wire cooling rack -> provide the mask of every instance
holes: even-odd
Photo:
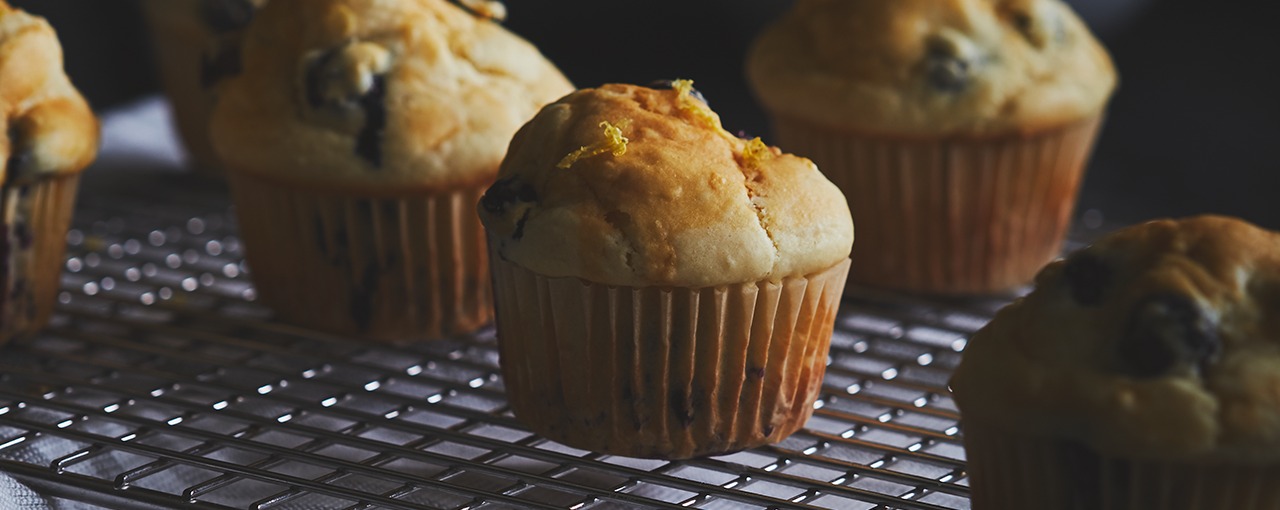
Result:
[[[791,509],[968,509],[968,490],[958,413],[945,385],[970,335],[984,324],[1004,300],[935,301],[867,291],[843,300],[822,393],[808,426],[779,444],[724,456],[680,461],[642,460],[585,452],[536,437],[513,418],[506,403],[492,328],[468,337],[397,347],[363,344],[270,321],[270,311],[258,305],[225,190],[213,182],[165,179],[143,184],[84,186],[71,233],[59,309],[46,332],[0,350],[0,470],[51,496],[114,508],[283,509],[616,509],[620,508]]]

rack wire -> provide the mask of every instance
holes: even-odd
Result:
[[[149,185],[85,187],[71,233],[59,309],[46,332],[0,350],[0,470],[49,495],[114,508],[245,509],[610,509],[631,508],[923,510],[970,508],[959,418],[945,385],[969,337],[1004,303],[1004,299],[940,301],[865,290],[843,300],[822,393],[808,426],[779,444],[723,456],[679,461],[630,459],[578,450],[533,435],[513,417],[506,403],[492,328],[470,336],[395,347],[360,343],[272,321],[256,298],[225,190],[212,183],[172,185],[161,179]]]

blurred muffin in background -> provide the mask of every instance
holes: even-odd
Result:
[[[250,24],[255,12],[269,0],[142,0],[142,6],[152,30],[155,54],[162,83],[171,104],[179,132],[195,169],[208,172],[221,172],[221,166],[209,137],[209,124],[215,100],[211,87],[221,77],[240,72],[239,34]]]
[[[96,157],[100,127],[89,106],[64,73],[62,51],[55,31],[44,19],[13,8],[0,0],[0,116],[7,128],[0,133],[0,236],[0,344],[13,337],[32,333],[43,327],[52,312],[64,258],[66,235],[70,225],[80,173]]]
[[[1005,308],[971,339],[950,384],[962,416],[974,510],[1062,509],[1215,509],[1254,510],[1274,507],[1280,496],[1274,476],[1280,466],[1280,278],[1280,233],[1264,230],[1232,217],[1203,216],[1177,220],[1160,220],[1126,228],[1044,268],[1037,276],[1035,291]]]
[[[478,210],[487,230],[493,270],[498,333],[505,384],[514,415],[540,435],[577,448],[617,455],[674,459],[725,453],[780,441],[807,422],[821,387],[833,325],[848,268],[854,230],[844,197],[809,160],[729,134],[689,81],[677,80],[672,91],[617,84],[580,90],[546,107],[515,135],[497,181],[485,194]]]
[[[813,159],[847,196],[859,229],[859,243],[852,256],[851,283],[937,293],[980,293],[1002,291],[1029,281],[1038,269],[1058,254],[1104,109],[1117,81],[1110,57],[1065,3],[1053,0],[800,0],[791,11],[766,30],[754,43],[748,57],[748,77],[759,99],[771,114],[780,146]]]
[[[564,76],[531,45],[488,18],[502,9],[492,1],[467,10],[444,0],[273,0],[262,9],[243,36],[243,71],[218,84],[219,98],[212,122],[212,140],[226,167],[249,260],[262,298],[285,321],[348,336],[387,341],[417,340],[471,331],[487,323],[492,316],[491,289],[482,228],[474,210],[482,193],[493,182],[512,135],[544,105],[574,89]]]

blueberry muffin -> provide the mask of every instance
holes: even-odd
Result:
[[[255,13],[268,0],[143,0],[142,6],[150,26],[161,80],[172,107],[179,133],[189,154],[193,168],[207,172],[220,172],[221,166],[209,138],[209,121],[216,97],[212,86],[223,76],[238,73],[240,66],[239,39]]]
[[[1164,220],[1127,228],[1044,268],[1036,278],[1036,290],[1003,310],[972,339],[951,385],[963,417],[975,510],[1040,508],[1225,509],[1272,508],[1280,498],[1280,489],[1272,481],[1280,465],[1280,275],[1280,235],[1232,218],[1205,216],[1174,221]]]
[[[632,457],[682,458],[723,453],[779,441],[805,424],[821,385],[832,329],[849,263],[854,228],[843,196],[809,160],[728,133],[686,80],[664,91],[622,84],[579,90],[546,107],[516,134],[496,182],[485,194],[478,209],[489,236],[503,374],[513,413],[538,434],[574,447]]]
[[[1110,57],[1071,10],[1060,0],[800,0],[794,8],[757,38],[746,62],[751,85],[773,119],[780,146],[811,157],[845,193],[860,229],[859,246],[853,253],[852,283],[934,293],[981,293],[1002,291],[1029,281],[1038,269],[1058,254],[1104,109],[1117,81]]]
[[[0,133],[0,261],[0,344],[15,336],[33,333],[44,325],[52,311],[65,251],[65,239],[72,215],[79,174],[96,156],[100,126],[87,104],[64,73],[62,51],[55,32],[44,19],[13,8],[0,0],[0,115],[7,129]]]
[[[261,297],[283,320],[344,335],[384,341],[416,340],[472,331],[492,317],[487,255],[475,205],[494,179],[511,135],[542,106],[572,90],[572,86],[534,47],[482,15],[499,9],[465,10],[445,0],[273,0],[261,9],[243,36],[242,71],[218,84],[219,98],[212,122],[213,143],[226,167],[248,256]]]

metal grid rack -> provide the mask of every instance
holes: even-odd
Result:
[[[967,483],[958,414],[945,386],[969,335],[986,322],[1004,300],[938,302],[870,292],[843,301],[822,394],[808,427],[779,444],[719,457],[680,461],[639,460],[577,450],[534,436],[514,418],[506,405],[492,328],[464,338],[393,347],[358,343],[274,322],[255,297],[225,192],[213,184],[173,186],[160,183],[125,193],[92,188],[83,191],[69,245],[59,310],[46,332],[0,350],[0,469],[48,495],[115,508],[284,509],[548,509],[683,508],[968,509]]]

